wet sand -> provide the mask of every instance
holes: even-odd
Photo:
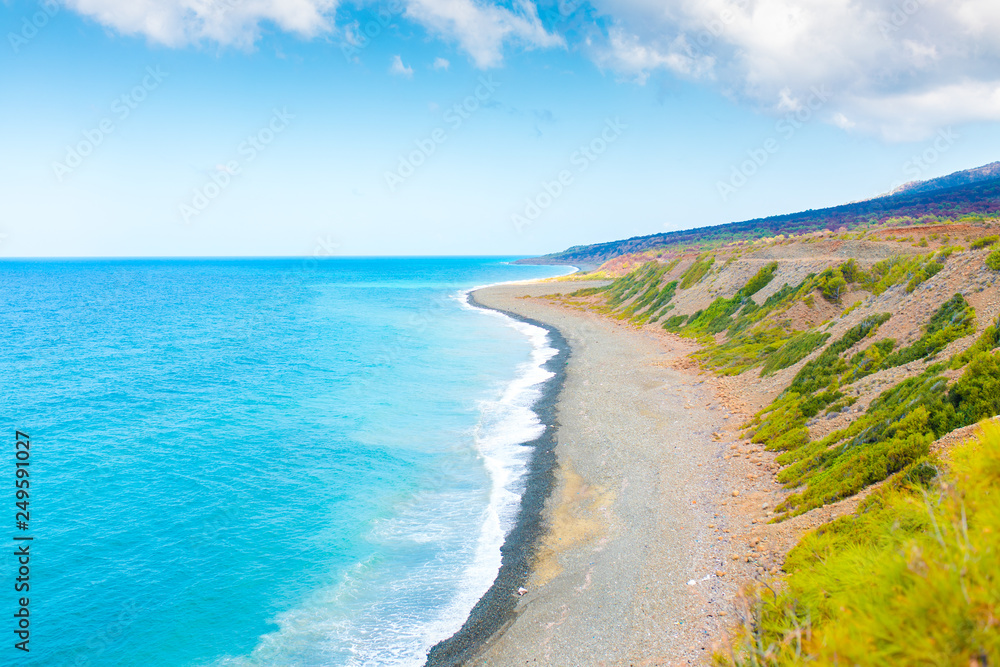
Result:
[[[691,371],[674,367],[691,349],[688,344],[587,312],[571,309],[535,296],[580,289],[581,282],[494,286],[474,293],[477,303],[551,325],[563,335],[571,351],[556,409],[554,484],[541,512],[542,529],[529,550],[534,554],[524,596],[516,599],[516,590],[494,590],[493,596],[515,596],[516,602],[503,627],[487,638],[480,638],[464,664],[481,666],[544,665],[656,665],[705,663],[725,619],[726,599],[731,599],[737,582],[726,576],[728,558],[736,547],[715,525],[732,484],[720,462],[725,444],[712,435],[726,428],[731,435],[738,421],[716,400],[713,388]]]

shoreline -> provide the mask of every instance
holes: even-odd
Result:
[[[749,574],[742,560],[750,538],[750,505],[765,501],[773,490],[768,480],[746,480],[747,470],[727,453],[738,440],[739,413],[719,383],[692,368],[687,355],[696,348],[691,342],[562,304],[558,295],[592,285],[581,283],[528,283],[487,286],[469,294],[475,304],[555,332],[569,349],[557,384],[550,384],[536,409],[546,427],[546,449],[539,452],[521,507],[530,513],[530,530],[523,515],[503,545],[504,569],[457,635],[434,647],[426,664],[501,667],[517,664],[562,665],[708,664],[715,639],[724,633],[735,594]],[[529,590],[521,598],[514,593],[520,585]]]
[[[475,292],[500,285],[491,285],[470,290],[467,297],[468,303],[475,308],[497,312],[517,321],[544,329],[548,336],[548,345],[557,352],[541,367],[554,375],[545,381],[539,398],[532,409],[546,429],[539,437],[524,444],[533,450],[525,475],[525,487],[514,526],[505,538],[501,550],[501,566],[493,583],[476,604],[457,633],[433,646],[427,656],[424,667],[451,667],[465,664],[476,657],[491,639],[498,636],[515,620],[518,600],[517,590],[526,584],[531,573],[531,566],[544,530],[543,510],[554,484],[556,461],[555,451],[558,426],[556,415],[558,402],[564,383],[566,370],[572,351],[562,333],[552,325],[514,312],[484,305],[476,299]],[[532,284],[534,280],[518,283],[501,283],[515,285]]]

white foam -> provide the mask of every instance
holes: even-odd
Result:
[[[466,564],[456,588],[453,581],[442,581],[442,586],[458,590],[442,607],[436,618],[417,627],[392,627],[393,646],[386,646],[384,635],[376,646],[360,647],[354,658],[348,664],[352,667],[365,667],[375,664],[396,667],[420,667],[432,647],[460,630],[472,609],[493,584],[502,564],[501,547],[514,525],[524,489],[524,480],[532,451],[526,444],[541,436],[546,428],[532,408],[542,394],[543,384],[554,375],[543,367],[559,351],[549,345],[549,333],[543,328],[517,320],[500,312],[472,305],[469,298],[474,288],[460,293],[455,297],[462,307],[487,316],[496,317],[528,338],[532,345],[530,361],[519,366],[515,379],[508,384],[497,399],[479,402],[480,419],[474,434],[475,443],[491,482],[488,505],[482,515],[474,551]],[[393,534],[412,536],[428,530],[427,526],[409,529],[396,525]],[[440,567],[424,573],[429,577],[449,576]],[[419,649],[414,653],[404,649],[405,639],[416,639],[419,643],[408,647]],[[424,579],[419,586],[426,590],[428,582]],[[372,648],[378,651],[377,658],[372,653]]]
[[[558,351],[550,345],[548,331],[498,312],[470,304],[471,289],[454,296],[462,307],[490,317],[497,317],[528,338],[532,346],[530,360],[518,367],[515,379],[505,386],[497,399],[479,402],[480,418],[473,439],[490,481],[489,499],[479,519],[477,540],[464,549],[411,569],[373,599],[371,595],[373,578],[382,586],[377,559],[357,565],[335,585],[316,592],[307,602],[274,618],[280,629],[263,637],[249,656],[224,658],[214,663],[219,667],[252,667],[287,663],[289,656],[296,656],[295,664],[324,665],[342,664],[351,667],[421,667],[431,647],[459,631],[474,606],[492,585],[501,567],[501,548],[516,520],[532,449],[525,444],[541,436],[546,428],[532,408],[542,394],[543,384],[554,375],[543,367]],[[427,492],[434,498],[414,498],[412,513],[406,511],[375,526],[371,537],[382,543],[406,546],[437,542],[458,530],[471,528],[466,494]],[[425,616],[427,605],[435,602],[440,611],[430,620]],[[463,568],[457,586],[454,574],[458,567]],[[433,505],[435,516],[430,519],[425,509]]]
[[[532,451],[526,444],[540,437],[546,428],[532,408],[541,396],[542,385],[554,375],[543,366],[559,352],[549,344],[549,333],[543,328],[517,320],[503,313],[473,305],[469,298],[474,288],[460,293],[460,302],[465,308],[503,319],[505,323],[526,336],[532,344],[531,361],[520,366],[517,376],[506,388],[498,400],[480,402],[481,418],[475,434],[475,442],[491,480],[490,498],[477,541],[474,560],[464,571],[458,593],[442,612],[437,621],[427,626],[427,650],[436,643],[453,635],[460,629],[474,606],[493,584],[502,564],[501,547],[514,525],[524,489],[524,479]]]

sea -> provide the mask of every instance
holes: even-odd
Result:
[[[432,645],[454,634],[498,574],[501,544],[514,523],[532,450],[526,444],[546,429],[532,410],[551,376],[544,364],[555,352],[544,329],[468,304],[468,290],[479,285],[561,275],[568,268],[515,265],[507,257],[421,258],[38,260],[0,262],[0,462],[0,545],[0,664],[44,666],[420,666]],[[30,435],[28,498],[15,499],[15,431]],[[29,652],[14,648],[21,597],[27,597]],[[20,567],[15,545],[30,544],[28,592],[14,591]],[[30,519],[18,529],[14,515],[24,508]]]

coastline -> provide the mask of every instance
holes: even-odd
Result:
[[[546,429],[539,437],[524,444],[533,450],[525,476],[525,486],[515,524],[501,546],[501,566],[493,583],[471,610],[468,618],[457,633],[432,647],[424,664],[428,667],[449,667],[466,664],[477,655],[491,638],[500,635],[514,620],[518,598],[516,591],[527,583],[535,553],[543,530],[543,507],[552,490],[556,463],[555,451],[557,424],[556,409],[571,351],[561,332],[552,325],[513,312],[484,305],[476,299],[475,292],[495,286],[489,286],[470,291],[467,302],[473,307],[498,312],[513,319],[546,330],[549,345],[557,353],[541,367],[554,375],[544,382],[539,398],[532,408]],[[521,285],[530,283],[508,283]]]
[[[475,304],[546,329],[558,350],[558,376],[551,379],[535,409],[547,427],[537,446],[517,523],[504,542],[502,571],[456,635],[432,648],[426,664],[488,667],[527,663],[561,665],[699,664],[709,659],[711,644],[724,629],[728,605],[742,579],[728,558],[742,547],[723,525],[733,480],[729,469],[719,465],[740,421],[716,394],[717,386],[699,377],[684,363],[692,346],[593,313],[574,311],[545,296],[586,288],[587,284],[533,283],[489,286],[469,294]],[[522,598],[514,593],[521,585],[529,590]]]

